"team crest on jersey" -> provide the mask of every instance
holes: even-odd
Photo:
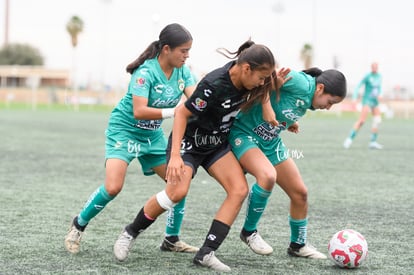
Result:
[[[193,101],[192,103],[191,103],[195,109],[200,110],[198,111],[202,111],[202,109],[203,109],[207,106],[207,102],[205,100],[198,98],[196,98],[194,103]]]
[[[136,79],[136,83],[141,86],[145,84],[145,78],[140,77]]]
[[[240,146],[242,144],[242,140],[239,138],[237,138],[234,140],[235,146]]]
[[[178,86],[180,91],[183,91],[185,87],[185,83],[183,79],[179,79],[178,82]]]

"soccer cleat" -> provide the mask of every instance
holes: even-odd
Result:
[[[113,251],[114,251],[115,258],[120,261],[124,261],[126,260],[135,240],[136,239],[132,236],[124,229],[120,235],[119,236],[114,245]]]
[[[263,255],[268,255],[272,253],[273,252],[273,248],[262,239],[258,232],[255,232],[249,236],[245,236],[241,233],[240,232],[240,237],[242,241],[248,245],[252,251],[258,254]]]
[[[197,253],[192,262],[196,265],[206,267],[214,270],[220,272],[230,272],[231,268],[223,263],[214,255],[214,251],[212,251],[207,254],[202,255],[198,255],[201,253]]]
[[[348,138],[344,141],[343,146],[346,150],[347,149],[350,148],[350,147],[352,143],[352,139],[350,138]]]
[[[164,239],[160,246],[160,250],[162,251],[181,252],[191,253],[195,253],[199,251],[199,248],[194,246],[192,246],[180,240],[174,243],[171,242],[166,239]]]
[[[384,146],[374,141],[373,141],[369,143],[369,148],[372,149],[382,149],[383,147]]]
[[[305,245],[305,246],[296,249],[289,246],[287,250],[287,253],[292,256],[309,258],[314,259],[327,259],[327,256],[320,252],[314,247],[308,244]]]
[[[75,217],[71,224],[68,234],[66,235],[64,243],[65,243],[65,248],[71,253],[75,254],[79,253],[80,249],[80,242],[82,237],[83,231],[78,229],[75,225],[74,222],[77,217]]]

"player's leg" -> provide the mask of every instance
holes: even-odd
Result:
[[[349,148],[352,144],[352,143],[356,136],[360,128],[362,127],[366,120],[370,110],[370,107],[367,105],[363,105],[360,115],[357,121],[355,122],[353,127],[349,135],[343,144],[344,148]]]
[[[369,148],[374,149],[382,149],[383,147],[382,145],[377,142],[378,133],[378,129],[381,122],[382,122],[381,113],[380,109],[378,105],[377,105],[373,107],[372,112],[373,118],[371,132],[371,137],[369,145]]]
[[[160,246],[160,250],[164,251],[183,252],[194,253],[198,251],[198,247],[192,246],[179,239],[180,232],[185,212],[185,206],[186,198],[184,197],[181,201],[176,204],[173,208],[167,211],[167,213],[165,237],[163,241]],[[162,164],[152,168],[155,173],[163,180],[165,181],[166,165]]]
[[[307,217],[308,206],[307,197],[307,188],[304,183],[295,162],[290,157],[288,159],[280,163],[275,166],[278,175],[277,180],[278,185],[283,189],[290,199],[290,206],[289,223],[291,232],[290,243],[288,249],[288,253],[293,256],[313,258],[316,259],[326,259],[326,256],[318,251],[307,243],[307,226],[308,222]]]
[[[152,196],[139,211],[133,222],[127,225],[120,234],[114,245],[114,256],[120,261],[126,260],[135,240],[139,234],[146,230],[161,214],[172,209],[176,203],[182,200],[187,194],[191,180],[191,176],[193,171],[191,167],[185,165],[184,169],[185,171],[180,182],[176,184],[167,184],[164,190]]]
[[[276,171],[271,163],[259,148],[255,147],[256,148],[251,148],[244,153],[239,160],[241,165],[244,170],[252,175],[256,178],[256,183],[253,184],[247,199],[247,209],[244,224],[239,237],[256,253],[262,255],[267,255],[273,253],[273,248],[265,242],[257,231],[257,226],[266,206],[276,181]]]
[[[211,165],[207,164],[203,166],[208,170],[209,174],[215,178],[222,186],[228,194],[217,212],[202,246],[192,261],[197,265],[201,265],[218,271],[226,272],[231,270],[229,267],[216,258],[215,253],[226,237],[229,231],[231,226],[236,218],[248,193],[248,185],[246,179],[239,163],[234,155],[230,150],[230,146],[229,146],[226,153],[217,157]]]
[[[102,211],[109,202],[113,200],[122,189],[128,165],[128,163],[120,159],[108,159],[106,162],[106,174],[105,183],[97,188],[89,197],[89,198],[80,212],[73,220],[69,231],[65,238],[65,246],[68,251],[72,253],[78,253],[80,250],[80,243],[83,232],[90,221],[92,219]]]

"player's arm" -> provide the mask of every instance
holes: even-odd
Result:
[[[277,120],[275,111],[273,109],[270,100],[270,96],[268,95],[262,102],[262,114],[263,120],[274,126],[278,126],[278,124],[279,124]]]
[[[176,108],[156,108],[148,106],[148,98],[142,96],[138,96],[134,95],[133,98],[133,114],[135,119],[144,120],[151,120],[169,118],[174,116],[174,109]]]
[[[352,97],[352,100],[355,101],[358,99],[359,93],[359,92],[361,88],[366,82],[366,80],[367,76],[365,76],[358,84],[354,90]]]
[[[167,183],[179,183],[181,180],[181,176],[184,171],[184,163],[181,157],[180,150],[181,152],[181,144],[185,131],[187,124],[187,119],[193,114],[186,108],[185,104],[181,104],[181,105],[177,107],[174,119],[172,134],[171,146],[170,157],[167,167],[166,174],[166,178]]]

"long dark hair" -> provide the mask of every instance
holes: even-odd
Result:
[[[163,47],[163,46],[168,45],[172,49],[173,49],[189,41],[192,41],[193,39],[190,33],[186,28],[181,25],[176,23],[172,23],[163,28],[159,35],[159,40],[153,41],[140,56],[126,67],[126,71],[131,74],[141,65],[145,62],[145,60],[153,58],[157,56]]]
[[[276,63],[275,59],[272,53],[269,48],[265,46],[260,44],[256,44],[250,38],[240,46],[237,51],[231,52],[224,48],[218,48],[217,52],[223,55],[228,58],[233,59],[237,59],[235,64],[242,64],[246,63],[250,65],[251,70],[268,70],[275,67]],[[245,111],[251,107],[255,103],[264,101],[264,100],[268,99],[270,93],[272,89],[273,83],[276,79],[276,74],[272,72],[272,76],[266,78],[264,85],[254,88],[244,95],[246,100],[242,106],[240,110]]]
[[[323,71],[317,67],[313,67],[302,71],[316,78],[316,84],[321,83],[319,84],[324,84],[324,93],[339,97],[344,98],[346,97],[347,89],[347,85],[345,76],[339,71],[334,69],[330,69]]]

